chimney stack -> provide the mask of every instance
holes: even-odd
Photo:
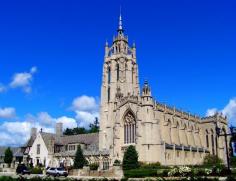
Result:
[[[61,123],[56,123],[56,136],[60,137],[61,136],[63,135],[63,124]]]
[[[31,129],[31,137],[36,138],[37,132],[37,128],[33,127]]]

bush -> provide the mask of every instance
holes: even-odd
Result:
[[[93,163],[89,165],[90,170],[97,170],[99,166],[99,164],[95,163]]]
[[[157,169],[161,167],[161,166],[160,162],[153,163],[149,163],[139,162],[139,164],[140,168],[153,169]]]
[[[133,147],[132,145],[128,147],[124,154],[123,161],[123,170],[128,170],[135,169],[139,167],[138,158],[138,154],[134,146]]]
[[[204,158],[203,162],[203,166],[209,166],[207,167],[211,166],[209,167],[216,165],[214,166],[218,166],[223,165],[223,162],[220,158],[215,155],[206,155]]]
[[[125,170],[124,172],[124,176],[130,178],[137,178],[152,177],[156,177],[157,175],[157,170],[155,169],[146,169],[138,168],[140,169]]]
[[[235,157],[231,157],[230,160],[230,165],[235,168],[236,166],[236,157],[234,156]]]
[[[31,169],[31,174],[42,174],[43,172],[42,168],[38,167],[35,167]]]

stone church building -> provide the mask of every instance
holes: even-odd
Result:
[[[143,162],[159,162],[164,165],[182,165],[197,164],[201,163],[206,154],[210,154],[217,155],[225,161],[225,144],[222,138],[216,136],[216,125],[223,131],[227,131],[227,118],[219,114],[209,117],[202,118],[184,111],[160,103],[152,97],[151,88],[147,80],[140,91],[138,64],[136,54],[136,47],[134,43],[131,47],[128,42],[128,37],[124,34],[124,30],[122,26],[122,19],[120,15],[119,24],[117,35],[113,38],[113,42],[110,46],[106,42],[105,49],[105,54],[102,79],[101,92],[100,122],[99,145],[100,152],[106,150],[109,154],[111,161],[118,160],[122,160],[125,149],[130,145],[134,145],[139,155],[139,160]]]
[[[99,133],[88,134],[84,135],[75,135],[69,136],[63,135],[62,124],[57,122],[55,134],[38,131],[32,128],[31,137],[27,143],[22,147],[25,161],[31,161],[34,165],[41,164],[47,166],[72,166],[77,146],[80,144],[89,163],[99,163],[101,169],[107,169],[112,166],[115,160],[122,161],[124,152],[129,145],[134,145],[139,155],[139,161],[146,162],[159,162],[163,165],[183,165],[200,164],[206,154],[217,155],[226,162],[226,156],[225,143],[222,137],[216,136],[216,125],[220,128],[222,133],[227,131],[227,118],[218,113],[211,117],[200,117],[167,105],[160,103],[152,97],[151,88],[146,80],[140,91],[138,68],[135,43],[131,47],[128,42],[128,38],[125,34],[122,25],[122,20],[120,15],[117,34],[113,39],[112,46],[106,43],[102,77],[100,115],[100,129]]]

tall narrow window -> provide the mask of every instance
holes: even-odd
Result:
[[[214,137],[213,133],[214,133],[212,129],[211,133],[211,137],[212,147],[212,154],[215,155],[214,142]]]
[[[206,129],[206,144],[207,148],[209,148],[209,144],[208,131]]]
[[[108,94],[107,92],[108,96],[107,94],[108,98],[108,103],[110,100],[110,86],[108,89]]]
[[[132,66],[132,84],[134,81],[134,68]]]
[[[134,117],[131,113],[129,113],[125,116],[124,121],[124,140],[125,144],[135,143],[136,133],[136,125]]]
[[[117,71],[117,82],[119,79],[119,70],[120,72],[119,68],[119,64],[117,63],[116,67]]]
[[[110,84],[111,80],[111,70],[109,66],[108,68],[108,84]]]
[[[40,154],[40,144],[37,144],[37,154]]]

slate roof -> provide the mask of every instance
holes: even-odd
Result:
[[[36,138],[31,137],[30,138],[23,147],[31,147],[32,146],[35,139]]]
[[[88,145],[95,144],[93,143],[98,143],[99,141],[99,134],[97,133],[91,133],[89,134],[85,134],[73,135],[67,136],[65,135],[61,137],[61,140],[64,145],[74,143],[82,143]]]
[[[54,144],[59,145],[63,145],[74,144],[78,143],[87,145],[87,149],[84,150],[84,154],[87,155],[94,155],[105,154],[99,152],[99,133],[82,134],[74,135],[64,135],[59,137],[52,133],[41,132],[42,139],[43,139],[47,148],[49,148],[50,142],[52,140],[54,140]],[[62,152],[58,153],[58,155],[67,156],[73,156],[75,155],[75,151],[64,151],[66,152]]]

